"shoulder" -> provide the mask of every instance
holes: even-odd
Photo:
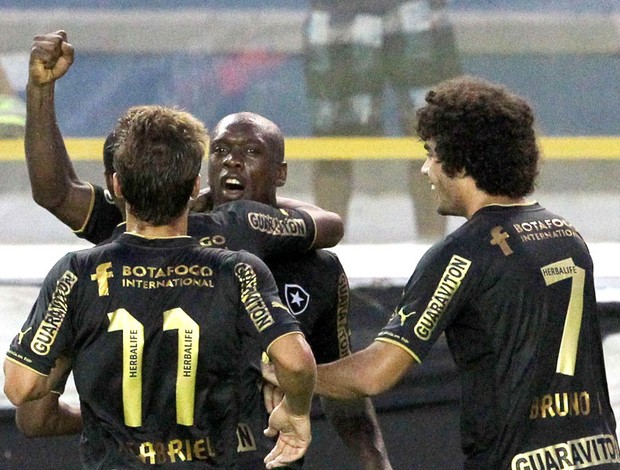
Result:
[[[204,257],[205,261],[209,261],[213,265],[221,266],[222,269],[234,269],[235,266],[239,264],[245,264],[251,266],[257,266],[261,269],[266,264],[257,256],[247,251],[243,250],[234,251],[227,249],[206,247],[198,245],[195,249],[200,252],[200,256]]]
[[[282,269],[290,271],[295,270],[307,272],[317,271],[325,274],[333,272],[344,272],[344,269],[337,254],[329,250],[322,249],[312,250],[306,252],[293,255],[279,256],[269,257],[266,261],[268,266],[272,269]]]

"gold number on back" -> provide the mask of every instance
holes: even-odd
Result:
[[[556,373],[572,376],[574,375],[583,310],[583,303],[585,279],[585,270],[575,265],[572,258],[568,258],[542,267],[541,271],[547,286],[567,279],[571,279],[571,288],[570,295],[556,367]]]
[[[123,353],[122,393],[125,424],[130,427],[138,427],[142,425],[142,363],[144,344],[144,326],[137,320],[123,307],[108,314],[110,322],[108,332],[122,331]]]
[[[138,427],[142,425],[142,364],[144,345],[144,326],[125,309],[121,308],[108,314],[110,324],[108,328],[108,332],[122,331],[123,351],[122,395],[125,424],[130,427]],[[176,392],[177,424],[192,426],[194,421],[194,400],[197,365],[199,346],[199,325],[179,307],[164,312],[164,331],[177,330],[178,358]]]
[[[177,423],[188,426],[193,425],[194,419],[194,400],[196,379],[197,363],[199,347],[199,325],[180,308],[175,308],[164,312],[164,323],[163,328],[165,331],[172,330],[178,330],[178,357],[176,387],[176,399]]]

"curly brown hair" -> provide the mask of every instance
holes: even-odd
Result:
[[[436,152],[446,174],[452,176],[463,170],[476,181],[477,187],[491,195],[502,195],[518,198],[533,192],[540,157],[535,135],[533,110],[526,101],[503,86],[473,76],[461,76],[456,78],[444,81],[428,92],[425,99],[427,104],[419,109],[416,116],[416,132],[423,141],[434,139],[436,143]]]

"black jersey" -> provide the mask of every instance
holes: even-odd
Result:
[[[538,470],[593,467],[607,464],[617,468],[620,461],[615,430],[615,419],[609,402],[594,288],[592,260],[584,241],[569,222],[535,204],[512,206],[489,206],[477,211],[471,219],[424,255],[405,288],[403,296],[392,318],[376,339],[398,345],[420,363],[439,335],[444,331],[462,381],[462,445],[467,458],[465,469],[485,469]]]
[[[342,266],[337,256],[328,250],[316,250],[302,255],[269,257],[265,261],[275,278],[281,298],[291,312],[297,319],[318,364],[334,361],[351,354],[351,336],[349,322],[349,311],[350,295],[348,281]],[[261,430],[266,428],[268,417],[262,397],[253,394],[244,400],[245,406],[241,409],[239,452],[239,464],[241,470],[254,470],[262,467],[262,460],[274,445],[274,440],[263,435]],[[254,345],[249,344],[247,355],[249,359],[248,368],[255,370],[260,370],[261,351]],[[249,383],[242,389],[250,390],[262,387],[262,381]],[[256,439],[249,445],[249,439],[244,437],[243,430]],[[301,462],[296,462],[291,468],[301,468]],[[251,381],[255,374],[247,374]]]
[[[286,303],[297,318],[318,363],[331,362],[350,353],[349,302],[349,288],[347,279],[341,264],[335,254],[325,250],[307,251],[314,239],[315,227],[311,217],[302,211],[282,210],[256,202],[243,200],[224,204],[205,214],[189,212],[188,233],[206,246],[234,250],[246,250],[264,259],[276,280],[281,299]],[[261,395],[254,393],[263,386],[259,375],[261,352],[249,341],[245,350],[249,372],[244,375],[245,385],[250,393],[245,399],[238,431],[239,468],[243,470],[262,468],[263,459],[273,446],[274,441],[263,434],[268,418]],[[125,231],[124,223],[116,226],[107,226],[107,236],[116,237]],[[99,214],[94,210],[91,215],[91,222],[98,225]]]
[[[90,185],[92,189],[91,201],[87,217],[82,227],[74,232],[78,237],[96,244],[103,242],[111,236],[114,229],[123,222],[123,217],[120,211],[117,207],[108,191],[99,186],[94,185]]]
[[[297,321],[280,302],[274,280],[264,263],[250,253],[207,249],[189,237],[148,239],[125,233],[115,241],[92,249],[71,253],[58,262],[45,280],[39,297],[20,333],[11,344],[7,357],[43,374],[48,374],[57,356],[64,354],[72,355],[75,381],[80,398],[83,421],[82,455],[86,468],[125,468],[147,464],[173,464],[172,469],[193,463],[204,467],[235,468],[240,397],[251,392],[240,390],[242,374],[248,374],[242,344],[256,340],[268,351],[269,345],[280,336],[300,330]]]
[[[190,212],[188,223],[188,234],[199,240],[202,245],[215,248],[245,249],[262,258],[272,255],[306,252],[314,242],[315,226],[312,217],[305,212],[292,209],[279,209],[254,201],[240,200],[221,205],[208,213],[200,213]],[[83,229],[75,234],[93,243],[102,243],[116,238],[125,231],[125,225],[122,221],[121,213],[115,205],[109,203],[102,188],[94,186],[93,195],[93,205]]]
[[[351,348],[349,317],[350,291],[347,278],[339,259],[333,252],[326,250],[316,250],[305,254],[293,256],[268,257],[265,261],[274,275],[281,298],[286,304],[289,310],[298,320],[308,343],[313,351],[317,364],[332,362],[350,354]]]

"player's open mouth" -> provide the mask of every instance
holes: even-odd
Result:
[[[222,187],[227,190],[230,191],[242,191],[244,190],[244,186],[240,181],[239,179],[232,177],[227,177],[223,179],[222,183]]]

